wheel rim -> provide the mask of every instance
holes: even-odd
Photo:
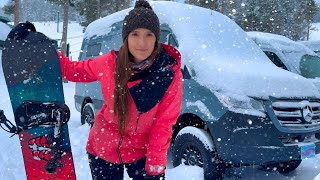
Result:
[[[92,125],[94,122],[94,113],[92,109],[89,104],[86,104],[84,108],[83,107],[83,112],[81,117],[82,119],[82,123],[84,124],[86,123],[92,126]]]
[[[199,150],[194,146],[190,145],[185,148],[182,154],[182,159],[185,161],[183,162],[185,165],[196,166],[203,167],[203,161],[202,156]]]
[[[93,116],[94,116],[92,112],[91,111],[87,111],[87,113],[85,115],[85,122],[91,125],[93,122]]]

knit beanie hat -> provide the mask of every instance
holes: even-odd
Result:
[[[155,34],[157,40],[159,40],[160,32],[160,25],[159,20],[157,16],[148,2],[144,0],[137,0],[135,4],[134,9],[130,11],[128,15],[124,18],[123,25],[122,34],[123,42],[130,32],[134,30],[139,28],[143,28],[147,29],[151,31]]]

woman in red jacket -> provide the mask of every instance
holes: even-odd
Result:
[[[77,82],[85,82],[100,81],[105,103],[95,117],[95,122],[90,131],[86,149],[89,155],[89,161],[93,179],[123,179],[124,165],[128,174],[132,179],[164,179],[167,153],[172,133],[172,127],[176,122],[180,112],[182,97],[182,75],[180,69],[180,53],[173,47],[159,43],[160,26],[158,18],[147,1],[141,0],[136,2],[135,6],[124,19],[122,34],[123,44],[119,51],[112,51],[97,58],[79,62],[69,61],[63,54],[59,54],[61,63],[62,73],[67,80]]]

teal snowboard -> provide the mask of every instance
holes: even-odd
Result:
[[[68,108],[65,104],[59,58],[55,49],[52,44],[51,40],[41,33],[32,31],[23,39],[8,38],[5,42],[2,57],[2,64],[4,75],[8,90],[21,145],[26,173],[28,179],[76,179],[70,142],[67,122],[70,116],[70,112]],[[2,122],[8,122],[3,114],[2,116]]]

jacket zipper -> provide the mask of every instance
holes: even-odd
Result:
[[[141,113],[140,112],[136,120],[136,125],[135,132],[137,132],[138,124]]]
[[[123,162],[120,152],[120,148],[122,144],[123,138],[123,134],[122,136],[121,134],[120,139],[117,150],[118,157],[121,164],[123,164]]]
[[[120,148],[122,144],[123,140],[123,134],[122,136],[121,134],[120,139],[117,149],[117,152],[120,163],[123,164],[123,162],[120,151]],[[141,114],[140,112],[136,120],[136,126],[135,131],[136,133],[138,126],[138,122]]]

